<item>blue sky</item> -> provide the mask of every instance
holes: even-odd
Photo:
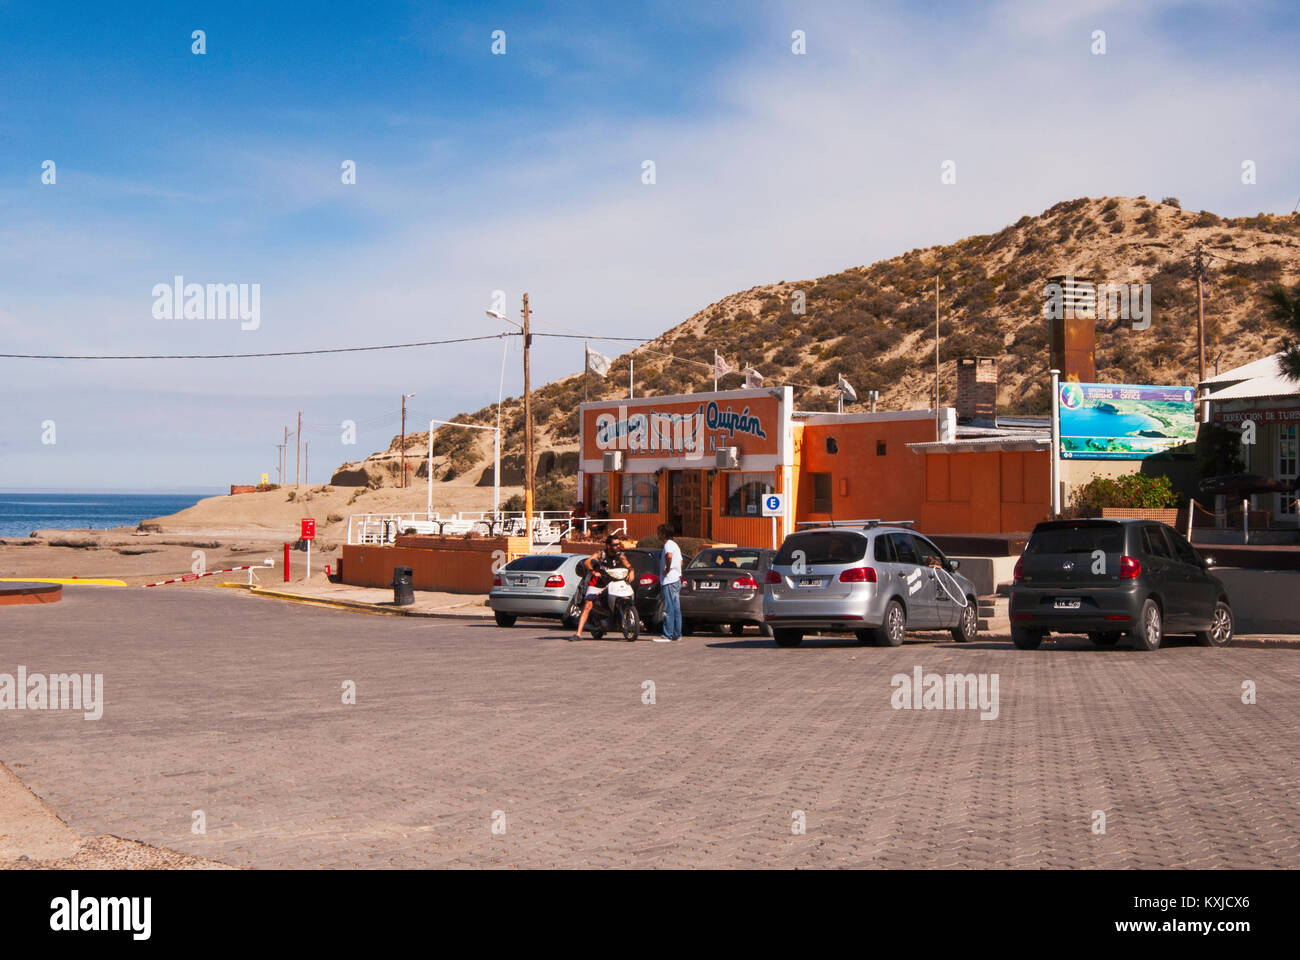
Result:
[[[1295,4],[1082,1],[1068,5],[1014,1],[986,4],[265,4],[0,4],[0,353],[258,352],[431,339],[497,331],[483,314],[495,289],[507,291],[512,316],[527,289],[540,327],[652,337],[723,295],[761,283],[806,278],[1000,227],[1066,198],[1112,194],[1179,195],[1185,207],[1230,215],[1291,211],[1300,195]],[[450,416],[495,400],[501,352],[496,342],[401,352],[300,359],[109,362],[0,360],[0,487],[218,488],[272,471],[281,427],[304,409],[316,483],[339,463],[384,446],[398,427],[398,394],[415,391],[412,419]],[[195,283],[260,283],[262,322],[154,319],[152,288],[178,274]],[[581,343],[538,340],[535,383],[578,370]],[[360,424],[357,446],[342,446],[337,424],[347,418]],[[518,353],[510,353],[506,391],[520,390]],[[1258,183],[1240,184],[1241,160],[1257,162]],[[957,185],[939,183],[943,160],[957,161]],[[792,30],[806,31],[807,54],[791,54]],[[1096,29],[1107,31],[1106,55],[1089,52]],[[493,30],[506,31],[506,55],[491,54]],[[206,31],[206,54],[191,53],[193,29]],[[641,184],[643,160],[655,160],[657,183]],[[340,164],[356,162],[356,184],[341,183]],[[57,444],[41,444],[44,421],[56,422]],[[40,182],[44,160],[56,162],[57,183]]]

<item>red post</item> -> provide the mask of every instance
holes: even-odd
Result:
[[[285,542],[283,549],[284,553],[283,564],[283,578],[284,582],[288,583],[290,579],[290,553],[291,545]]]

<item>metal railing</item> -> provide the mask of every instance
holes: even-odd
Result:
[[[347,544],[391,545],[399,534],[408,533],[462,536],[473,533],[483,536],[526,536],[530,529],[523,511],[505,512],[495,515],[490,511],[462,511],[445,517],[436,512],[403,514],[389,513],[349,515],[347,526]],[[535,511],[532,516],[531,531],[533,544],[543,551],[557,547],[562,540],[572,538],[576,529],[580,529],[583,536],[603,535],[607,532],[626,534],[627,520],[586,518],[574,522],[566,511]]]

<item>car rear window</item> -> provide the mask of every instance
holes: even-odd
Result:
[[[512,571],[551,572],[562,566],[566,558],[562,555],[539,555],[535,554],[521,557],[509,563],[505,569]]]
[[[689,568],[710,568],[754,570],[759,567],[761,554],[759,550],[713,549],[704,549],[689,564]]]
[[[1117,524],[1099,524],[1074,527],[1057,527],[1034,531],[1025,549],[1025,554],[1066,554],[1091,553],[1097,549],[1107,553],[1123,553],[1123,528]]]
[[[638,575],[649,572],[657,575],[661,572],[662,564],[662,551],[626,550],[625,552],[634,570]]]
[[[784,541],[774,561],[778,565],[791,565],[794,561],[796,551],[802,551],[802,561],[807,564],[844,564],[857,562],[864,558],[868,541],[861,534],[845,532],[793,534]]]

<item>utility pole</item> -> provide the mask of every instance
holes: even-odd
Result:
[[[1197,320],[1198,342],[1198,385],[1205,380],[1205,335],[1204,312],[1204,261],[1202,244],[1198,242],[1195,252],[1194,266],[1196,270],[1197,286]]]
[[[401,449],[400,453],[401,457],[401,474],[399,487],[405,488],[407,485],[406,458],[405,430],[406,410],[406,400],[415,396],[415,393],[401,395],[401,439],[400,443]]]
[[[935,365],[935,383],[934,387],[935,407],[935,440],[939,441],[941,437],[940,424],[940,349],[939,345],[940,337],[939,276],[936,274],[935,281]]]
[[[302,447],[301,430],[302,413],[299,410],[297,420],[296,445],[295,476],[295,487],[299,486],[301,477],[301,470],[300,472]]]
[[[525,460],[525,521],[531,550],[532,536],[532,516],[534,508],[533,443],[533,426],[530,389],[530,350],[531,344],[529,295],[524,292],[522,313],[523,321],[523,347],[524,404],[525,426],[524,434]]]
[[[304,447],[304,468],[303,472],[305,477],[307,478],[308,485],[310,485],[309,472],[309,448],[310,444],[308,440]]]
[[[276,444],[277,454],[277,484],[283,485],[283,458],[284,444]]]
[[[284,425],[283,442],[281,446],[281,467],[282,483],[287,484],[287,438],[288,434],[287,425]]]

